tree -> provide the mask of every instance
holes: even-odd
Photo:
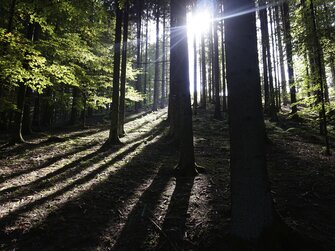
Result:
[[[218,29],[218,23],[217,19],[218,18],[214,18],[213,25],[213,32],[214,36],[213,37],[214,41],[213,46],[214,46],[213,53],[214,58],[213,59],[213,78],[214,82],[213,86],[214,90],[213,96],[215,97],[215,105],[214,118],[217,119],[222,119],[221,111],[220,92],[220,74],[219,55],[218,34],[217,35]],[[216,17],[218,12],[218,6],[217,1],[215,1],[214,16]]]
[[[231,157],[230,165],[231,171],[232,219],[232,234],[238,238],[244,240],[259,240],[265,232],[274,225],[274,212],[266,168],[265,143],[265,129],[262,110],[260,80],[258,64],[257,45],[256,24],[255,13],[248,12],[256,7],[253,0],[227,0],[225,3],[225,16],[229,17],[225,22],[227,85],[228,83],[229,103],[228,110],[230,119]]]
[[[156,42],[155,61],[155,71],[154,90],[154,100],[152,109],[153,111],[157,111],[158,107],[159,93],[159,62],[160,58],[159,43],[159,33],[160,31],[159,27],[160,21],[159,16],[160,18],[159,6],[157,2],[156,7],[156,14],[155,12],[156,18]]]
[[[180,134],[180,152],[179,161],[176,169],[176,173],[183,176],[196,174],[196,168],[194,154],[193,140],[192,117],[191,101],[189,87],[189,72],[188,47],[186,25],[186,10],[187,0],[171,0],[171,32],[170,55],[170,73],[171,85],[177,90],[173,94],[178,101],[179,107],[174,105],[173,112],[180,122],[178,123]]]
[[[296,90],[294,78],[293,58],[292,37],[291,32],[291,28],[289,12],[289,6],[287,1],[284,1],[281,7],[282,7],[282,14],[284,22],[284,34],[286,51],[288,68],[288,75],[290,90],[290,98],[292,113],[296,118],[297,114],[297,110],[298,111],[296,103],[297,101],[296,94]]]
[[[121,42],[122,16],[122,12],[119,5],[119,1],[116,1],[115,6],[116,21],[115,34],[114,48],[113,81],[112,109],[111,114],[111,121],[109,137],[106,143],[109,144],[120,144],[119,133],[119,93],[120,87],[119,83],[120,79],[120,68]]]
[[[122,53],[121,74],[120,99],[120,111],[119,115],[120,119],[119,126],[119,135],[124,137],[125,133],[124,129],[125,117],[125,105],[126,85],[126,81],[127,59],[127,54],[128,34],[128,30],[129,8],[129,0],[126,0],[125,7],[125,9],[123,13],[124,17],[123,18],[123,32]]]

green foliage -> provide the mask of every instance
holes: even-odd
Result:
[[[78,110],[84,109],[84,104],[92,108],[106,107],[111,101],[112,66],[113,28],[114,22],[113,17],[108,11],[105,1],[97,0],[76,0],[16,1],[12,31],[8,33],[7,28],[8,21],[11,15],[10,11],[11,1],[5,0],[0,9],[4,15],[0,16],[0,89],[2,90],[0,102],[0,110],[14,110],[16,105],[15,91],[21,82],[43,96],[43,100],[47,99],[47,105],[60,110],[69,111],[72,103],[72,96],[71,91],[73,86],[79,89],[81,101],[79,103]],[[138,101],[144,98],[128,84],[126,99],[133,101]],[[127,83],[132,83],[139,72],[133,69],[130,60],[127,65]],[[30,31],[33,36],[27,36]],[[48,89],[48,96],[44,93]]]

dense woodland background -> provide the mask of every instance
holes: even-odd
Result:
[[[221,246],[234,250],[332,250],[335,246],[334,210],[335,166],[334,152],[335,136],[335,2],[331,0],[254,1],[250,0],[148,0],[1,0],[0,12],[0,248],[6,250],[112,249],[121,250],[214,250]]]

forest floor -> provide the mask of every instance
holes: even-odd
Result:
[[[108,136],[108,125],[89,127],[83,130],[71,130],[55,133],[51,139],[47,135],[31,138],[29,144],[1,148],[0,159],[0,250],[225,250],[225,237],[229,231],[230,212],[229,157],[229,142],[227,122],[214,120],[210,114],[200,110],[199,115],[194,118],[195,152],[197,163],[207,170],[203,173],[191,178],[175,178],[172,171],[178,160],[178,151],[166,143],[164,136],[167,130],[166,109],[143,115],[125,124],[127,135],[122,138],[123,145],[106,148],[102,146]],[[298,232],[306,235],[319,243],[317,250],[335,250],[335,157],[322,155],[322,142],[308,126],[282,118],[279,124],[267,122],[268,136],[271,141],[268,146],[268,167],[276,209],[287,224]]]

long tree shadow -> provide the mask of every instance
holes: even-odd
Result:
[[[64,142],[94,135],[99,133],[108,129],[107,126],[103,126],[102,128],[86,130],[84,132],[80,132],[69,130],[65,130],[61,131],[61,134],[66,133],[71,133],[67,136],[58,137],[59,133],[55,133],[55,137],[48,138],[38,143],[24,143],[16,146],[12,146],[8,144],[3,145],[0,149],[2,150],[0,155],[0,159],[10,157],[21,154],[27,151],[31,151],[57,143]],[[148,115],[153,111],[146,111],[136,114],[130,114],[126,115],[125,123],[129,123],[139,118]],[[79,130],[76,127],[75,130]],[[143,125],[145,124],[147,123],[143,123]]]
[[[160,168],[157,174],[153,180],[150,185],[141,196],[139,200],[130,213],[127,218],[127,221],[122,230],[122,231],[113,247],[113,250],[137,250],[141,248],[148,234],[149,230],[152,225],[150,221],[154,220],[154,211],[158,205],[163,196],[162,193],[166,190],[170,180],[172,179],[171,172],[171,164],[164,164]]]
[[[175,189],[172,195],[171,199],[162,227],[162,231],[156,249],[159,250],[192,250],[192,244],[184,240],[186,227],[186,222],[188,217],[188,213],[189,201],[194,182],[194,177],[178,177],[176,180],[176,184]]]
[[[100,129],[95,129],[83,132],[75,133],[68,136],[62,137],[61,138],[55,137],[48,138],[38,143],[24,143],[17,146],[12,147],[7,150],[3,147],[2,152],[0,155],[0,159],[6,158],[22,154],[27,151],[31,151],[36,150],[40,148],[49,146],[58,143],[62,143],[67,141],[90,136],[97,134],[103,131],[107,130],[107,128],[98,128]]]
[[[30,194],[38,192],[46,188],[54,185],[55,183],[60,182],[72,176],[76,175],[76,173],[80,172],[89,167],[94,163],[100,161],[112,153],[111,151],[106,151],[105,152],[106,148],[102,148],[95,152],[91,153],[49,173],[43,177],[39,178],[32,182],[25,185],[17,186],[8,188],[1,191],[0,195],[4,195],[7,194],[7,196],[1,196],[0,203],[14,199],[17,199],[21,197],[27,196]],[[135,142],[149,141],[153,138],[160,134],[164,126],[164,122],[162,121],[152,129],[153,130],[143,134],[140,134],[131,140],[127,141],[127,144],[131,144]],[[113,150],[118,150],[123,146],[118,146],[113,148]]]
[[[19,230],[3,235],[4,248],[9,248],[13,245],[20,250],[51,250],[94,249],[100,245],[102,236],[105,230],[112,226],[112,228],[108,234],[113,235],[113,229],[124,221],[122,213],[126,206],[126,201],[136,194],[137,190],[151,179],[156,173],[160,165],[158,160],[154,157],[155,152],[161,151],[162,142],[155,142],[157,143],[147,144],[142,153],[133,158],[131,162],[110,174],[107,180],[98,184],[92,189],[88,190],[78,197],[67,202],[60,208],[52,213],[41,223],[24,233]],[[72,189],[76,186],[86,182],[90,178],[94,178],[99,172],[113,164],[115,160],[100,167],[95,174],[92,174],[64,189]],[[136,149],[130,149],[123,156]],[[44,201],[53,199],[48,196]],[[23,212],[15,212],[16,216]],[[8,221],[8,219],[0,221],[3,223]],[[10,243],[15,240],[16,243]]]
[[[95,147],[93,146],[97,146],[100,142],[93,142],[86,145],[79,147],[76,148],[70,151],[63,154],[60,154],[54,157],[49,158],[42,164],[38,166],[17,171],[10,174],[6,176],[1,177],[0,180],[1,183],[6,181],[7,180],[15,178],[21,175],[27,174],[36,171],[41,170],[57,162],[70,156],[89,149]]]

